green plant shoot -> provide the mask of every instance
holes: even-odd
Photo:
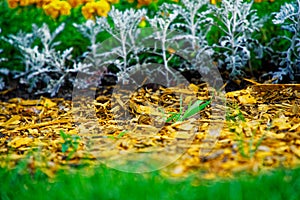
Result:
[[[121,132],[115,137],[111,135],[107,136],[107,138],[114,139],[118,139],[123,137],[128,131],[129,130],[124,130]]]
[[[180,119],[179,121],[181,121],[185,120],[185,119],[195,115],[196,114],[202,110],[208,105],[211,103],[211,100],[205,102],[201,100],[197,100],[193,105],[188,108]]]
[[[205,102],[201,100],[198,100],[191,105],[189,105],[187,110],[182,114],[183,111],[182,106],[182,96],[180,99],[180,109],[179,113],[170,112],[171,116],[167,118],[166,122],[168,123],[169,122],[174,121],[174,122],[178,121],[182,121],[192,116],[193,116],[202,110],[206,108],[205,107],[211,103],[211,100],[209,100]]]
[[[72,148],[71,152],[68,155],[67,159],[70,159],[75,152],[77,151],[79,144],[78,140],[81,138],[77,135],[72,135],[72,136],[68,134],[67,134],[62,130],[60,130],[60,135],[64,141],[64,143],[61,143],[62,147],[62,151],[63,153],[67,152],[69,148]]]

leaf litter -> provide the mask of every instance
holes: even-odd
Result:
[[[14,168],[19,163],[23,161],[27,163],[26,169],[33,172],[38,168],[51,177],[60,169],[71,169],[86,166],[94,166],[104,161],[117,162],[120,158],[129,156],[133,153],[143,155],[150,152],[153,160],[160,158],[170,161],[174,159],[171,165],[161,169],[161,173],[170,176],[181,177],[193,173],[198,173],[204,178],[210,179],[218,177],[232,177],[236,173],[245,171],[254,174],[280,167],[290,168],[300,166],[300,85],[280,85],[258,84],[250,86],[247,89],[226,93],[226,106],[222,109],[226,109],[226,120],[215,121],[224,125],[220,133],[213,142],[208,136],[208,131],[212,118],[210,104],[199,110],[200,118],[191,117],[183,120],[166,122],[168,117],[175,113],[179,113],[181,109],[188,110],[191,102],[208,102],[212,97],[206,84],[195,85],[191,84],[187,87],[169,88],[160,87],[155,89],[141,88],[132,94],[128,93],[98,96],[95,100],[82,99],[80,110],[72,110],[72,102],[62,99],[50,99],[42,97],[37,100],[26,100],[19,98],[11,99],[7,102],[0,102],[0,167]],[[90,122],[95,116],[87,111],[91,108],[95,110],[97,124]],[[80,118],[80,125],[74,120],[74,111]],[[205,154],[206,144],[214,144]]]

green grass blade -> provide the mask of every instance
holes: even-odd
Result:
[[[167,123],[173,121],[178,121],[178,120],[180,117],[180,113],[171,113],[173,114],[169,117],[168,117],[166,121]]]
[[[190,117],[196,114],[202,110],[208,105],[212,102],[210,101],[212,100],[206,101],[204,104],[202,100],[197,100],[193,105],[189,107],[181,118],[180,121],[185,120],[185,119]]]
[[[117,137],[118,138],[120,138],[124,136],[128,131],[129,130],[125,130],[120,133],[119,134]]]
[[[62,139],[67,140],[68,139],[68,135],[62,130],[59,131],[59,132]]]

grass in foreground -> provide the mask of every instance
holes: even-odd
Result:
[[[60,172],[54,180],[50,180],[43,174],[38,172],[33,175],[27,174],[22,175],[15,170],[0,169],[0,178],[1,182],[0,189],[0,199],[68,199],[72,200],[77,199],[120,199],[124,200],[129,199],[218,199],[226,200],[224,199],[300,199],[300,195],[299,191],[300,187],[300,168],[291,170],[286,169],[278,170],[268,174],[261,175],[254,177],[247,175],[232,180],[202,181],[195,187],[195,177],[190,177],[183,180],[172,180],[164,178],[156,172],[145,174],[132,174],[121,172],[101,166],[95,169],[90,175],[83,169],[73,173],[69,172]]]

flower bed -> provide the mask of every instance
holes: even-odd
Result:
[[[273,83],[294,81],[295,84],[299,79],[299,32],[298,28],[299,8],[297,1],[282,5],[280,10],[262,17],[263,6],[275,7],[279,4],[267,2],[256,4],[239,1],[226,0],[214,6],[214,2],[202,1],[189,2],[184,0],[180,2],[140,1],[136,2],[110,1],[56,1],[8,1],[8,5],[13,9],[8,11],[16,16],[27,16],[31,12],[41,15],[37,10],[42,9],[55,20],[42,16],[31,21],[41,25],[32,24],[32,29],[27,30],[31,25],[25,22],[27,32],[9,33],[3,20],[1,27],[5,33],[2,39],[6,42],[2,50],[1,69],[1,90],[12,80],[4,77],[8,76],[28,88],[28,92],[47,93],[53,96],[57,93],[62,85],[74,85],[76,72],[96,73],[100,75],[113,74],[120,80],[130,76],[129,71],[136,70],[139,65],[152,63],[164,65],[166,71],[171,68],[181,71],[197,70],[203,75],[211,72],[211,65],[217,65],[225,82],[240,79],[244,77],[259,79],[261,81],[269,77]],[[119,43],[103,51],[98,49],[112,41]],[[150,42],[160,46],[155,49],[150,49],[145,44]],[[279,32],[275,38],[267,29]],[[106,66],[99,66],[99,62],[104,60]],[[111,55],[111,60],[107,59],[107,54]],[[3,6],[7,6],[6,2],[2,2]],[[209,58],[212,63],[206,63]],[[161,34],[157,38],[154,34]]]

